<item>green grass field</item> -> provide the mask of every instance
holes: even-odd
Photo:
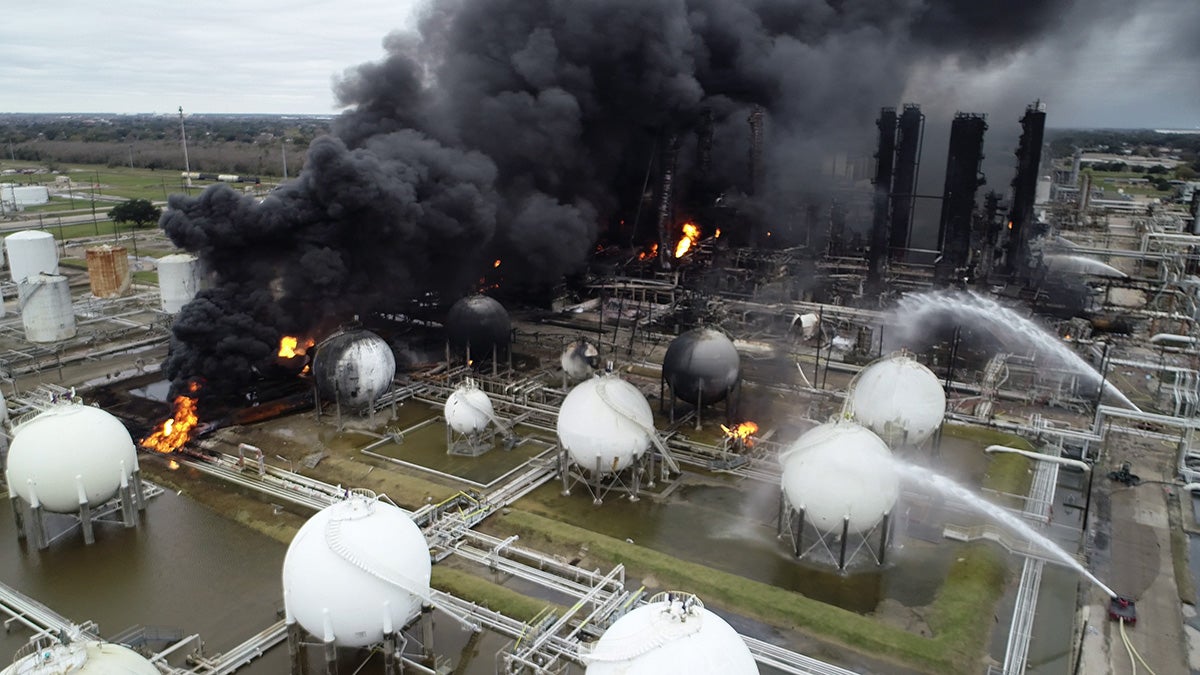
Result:
[[[185,193],[196,194],[213,181],[194,181],[190,188],[184,187],[180,170],[157,170],[123,167],[110,167],[98,165],[56,164],[59,174],[71,177],[71,189],[65,192],[62,199],[68,203],[73,199],[76,208],[90,208],[93,186],[98,184],[97,194],[132,199],[145,199],[160,203],[165,202],[170,194]],[[15,182],[22,185],[39,184],[54,187],[56,175],[52,173],[0,176],[0,181]],[[0,169],[26,169],[46,168],[47,164],[38,162],[3,160],[0,164]],[[259,187],[246,184],[233,184],[234,189],[241,191],[245,186],[261,190],[270,189],[271,185],[265,183]]]

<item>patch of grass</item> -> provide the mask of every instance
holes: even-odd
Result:
[[[655,577],[665,587],[697,593],[704,600],[786,630],[800,630],[827,641],[912,668],[939,673],[962,673],[973,668],[992,623],[990,612],[1004,587],[1004,562],[984,544],[969,545],[951,571],[932,606],[929,624],[935,636],[923,637],[843,609],[827,605],[800,594],[693,563],[611,537],[515,509],[498,519],[502,528],[518,535],[533,546],[587,547],[589,555],[611,564],[623,563],[630,574]]]
[[[158,285],[158,271],[139,271],[132,274],[132,278],[135,283]]]
[[[1197,590],[1192,578],[1188,564],[1189,549],[1187,533],[1182,528],[1182,514],[1178,492],[1172,491],[1167,497],[1170,532],[1171,551],[1173,571],[1177,586],[1177,592],[1180,602],[1194,606],[1197,602]]]
[[[458,598],[465,599],[524,622],[528,622],[544,611],[548,606],[561,611],[559,606],[532,598],[489,581],[471,573],[451,567],[445,564],[439,564],[432,568],[431,586]]]
[[[982,482],[982,488],[1008,494],[1023,495],[1028,493],[1032,478],[1030,471],[1031,460],[1018,454],[1006,453],[997,453],[992,455],[987,472]],[[982,448],[991,445],[1000,445],[1025,450],[1034,450],[1033,446],[1021,437],[993,429],[946,424],[942,429],[943,437],[949,436],[975,442]]]

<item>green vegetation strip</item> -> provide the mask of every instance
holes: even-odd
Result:
[[[983,544],[965,546],[958,562],[954,564],[927,617],[935,637],[923,637],[885,624],[873,618],[821,603],[803,595],[686,561],[659,552],[514,508],[500,518],[500,526],[520,536],[536,548],[540,542],[558,547],[586,546],[590,555],[610,563],[622,563],[634,576],[653,576],[665,587],[697,593],[702,599],[733,611],[785,629],[801,630],[828,641],[909,667],[937,673],[962,673],[973,669],[993,621],[991,611],[1005,584],[1005,564],[998,554]]]
[[[1177,585],[1177,592],[1179,599],[1182,603],[1195,606],[1197,602],[1197,590],[1188,566],[1189,547],[1188,542],[1188,535],[1183,528],[1183,519],[1180,496],[1177,491],[1168,494],[1167,499],[1173,572]],[[1187,501],[1190,505],[1190,493],[1186,492],[1182,492],[1189,497]]]
[[[432,587],[459,598],[465,599],[524,622],[529,622],[549,607],[561,612],[561,608],[554,604],[532,598],[489,581],[469,572],[454,568],[444,564],[433,566],[431,582]]]
[[[1018,454],[997,453],[992,455],[987,472],[982,484],[984,488],[998,492],[1019,495],[1027,495],[1032,479],[1030,471],[1031,460]],[[1008,433],[992,429],[947,424],[942,427],[942,435],[972,441],[978,444],[982,448],[992,445],[1000,445],[1023,450],[1036,450],[1031,444],[1022,438]]]

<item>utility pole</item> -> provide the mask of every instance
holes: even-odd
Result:
[[[185,190],[191,187],[190,164],[188,157],[186,137],[184,122],[184,114],[182,106],[180,106],[179,111],[181,134],[181,139],[185,162],[185,173],[188,174],[185,179]]]
[[[94,226],[96,235],[99,235],[98,222],[96,214],[95,200],[96,192],[99,183],[98,170],[94,176],[94,181],[92,185],[91,196],[91,207]]]
[[[286,146],[288,139],[284,138],[281,144],[282,160],[283,179],[285,182],[288,178],[287,158],[286,151]]]

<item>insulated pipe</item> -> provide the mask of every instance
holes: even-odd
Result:
[[[1200,342],[1200,338],[1190,336],[1164,333],[1160,333],[1151,337],[1149,341],[1154,344],[1158,344],[1162,342],[1189,344],[1193,345]]]
[[[991,445],[984,449],[986,453],[997,453],[995,452],[1017,454],[1038,460],[1051,462],[1074,467],[1082,469],[1086,472],[1091,470],[1091,466],[1083,461],[1070,458],[1053,456],[1000,445]]]

